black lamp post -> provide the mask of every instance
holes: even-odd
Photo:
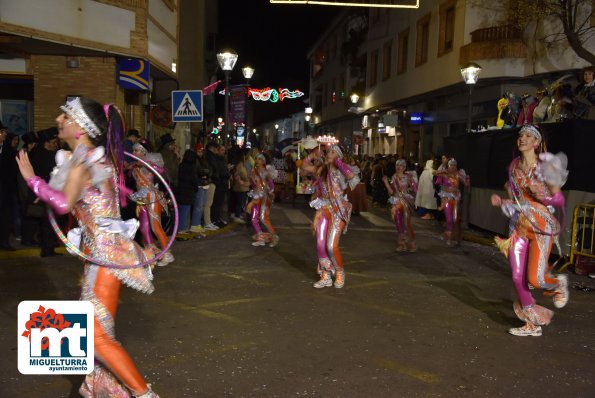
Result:
[[[482,69],[478,64],[470,62],[461,68],[461,73],[463,78],[465,82],[469,88],[468,109],[467,122],[467,133],[470,133],[472,131],[471,127],[472,105],[472,100],[471,102],[472,95],[472,91],[474,86],[477,82],[479,78],[479,75]]]
[[[249,66],[245,66],[242,70],[243,75],[246,80],[245,89],[245,93],[244,102],[245,100],[244,109],[244,117],[243,117],[245,133],[244,132],[247,141],[249,136],[248,129],[248,116],[249,114],[248,109],[249,103],[248,92],[250,83],[250,79],[251,79],[254,73],[255,69]]]
[[[229,85],[230,74],[234,67],[238,58],[238,54],[233,50],[229,49],[226,49],[221,51],[217,54],[217,58],[219,65],[224,72],[225,76],[225,95],[224,110],[225,112],[224,117],[225,123],[224,128],[223,143],[226,148],[227,146],[227,140],[230,133],[229,126],[229,98],[230,94]]]

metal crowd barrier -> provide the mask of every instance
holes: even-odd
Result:
[[[573,218],[571,239],[570,254],[569,262],[565,263],[560,269],[561,272],[568,266],[574,263],[576,256],[583,256],[593,258],[595,258],[594,246],[595,236],[595,205],[587,204],[580,204],[575,207]]]

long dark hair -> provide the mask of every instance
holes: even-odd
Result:
[[[80,97],[81,104],[86,114],[96,125],[99,129],[101,133],[94,137],[89,136],[91,143],[95,146],[104,146],[106,150],[106,155],[113,165],[115,169],[118,180],[120,199],[121,204],[125,206],[127,189],[124,184],[125,180],[124,175],[124,158],[123,141],[126,130],[125,121],[119,109],[113,104],[108,104],[102,105],[95,101],[84,97]]]

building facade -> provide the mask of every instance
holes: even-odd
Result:
[[[18,1],[0,0],[0,88],[0,104],[8,104],[2,109],[18,109],[25,114],[27,130],[38,130],[53,126],[59,108],[69,96],[86,96],[104,103],[116,103],[122,110],[130,128],[136,128],[144,134],[153,127],[151,110],[160,104],[165,111],[160,124],[167,125],[171,117],[170,92],[176,89],[201,89],[207,80],[207,54],[210,48],[214,54],[214,32],[217,27],[212,25],[217,11],[214,0],[49,0],[45,1],[27,0]],[[122,60],[140,60],[139,68],[127,76],[137,81],[137,87],[124,87],[118,73],[123,69]],[[179,50],[184,43],[192,43],[186,51]],[[149,69],[149,74],[141,76],[140,69]]]
[[[311,68],[310,99],[317,122],[315,128],[318,133],[334,134],[345,144],[361,154],[394,153],[421,161],[431,154],[441,152],[442,137],[465,133],[470,106],[471,126],[496,126],[497,102],[504,93],[535,94],[536,89],[566,74],[576,74],[577,70],[588,65],[570,47],[567,41],[561,40],[547,44],[542,38],[560,28],[558,20],[546,19],[523,30],[507,24],[508,11],[504,5],[500,8],[486,1],[448,0],[421,1],[418,9],[369,8],[363,13],[358,10],[345,11],[334,20],[309,53]],[[469,62],[481,64],[482,73],[471,95],[461,76],[461,66]],[[583,44],[591,51],[595,51],[595,42],[591,40]],[[355,92],[360,98],[353,104],[348,97]],[[591,9],[583,11],[589,15]]]

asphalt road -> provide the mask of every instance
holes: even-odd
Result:
[[[345,289],[313,289],[311,283],[317,279],[314,239],[307,224],[314,214],[300,202],[296,208],[284,203],[274,205],[272,219],[282,240],[276,248],[251,246],[249,227],[234,224],[204,239],[175,243],[175,262],[154,272],[156,291],[149,296],[124,288],[116,322],[116,334],[160,397],[544,397],[595,397],[595,344],[594,293],[571,289],[570,304],[557,313],[541,337],[517,337],[507,334],[507,328],[521,325],[512,311],[513,290],[507,263],[494,248],[470,242],[451,249],[438,239],[440,228],[436,221],[414,220],[419,248],[418,253],[395,253],[395,233],[385,208],[356,216],[341,244],[348,274]],[[17,305],[21,300],[48,299],[78,299],[82,265],[70,256],[46,258],[30,257],[27,252],[13,255],[0,254],[0,307],[4,315],[0,320],[0,397],[75,397],[83,376],[22,376],[17,369]],[[554,310],[551,298],[534,291],[537,301]],[[594,281],[571,274],[569,282],[595,285]]]

